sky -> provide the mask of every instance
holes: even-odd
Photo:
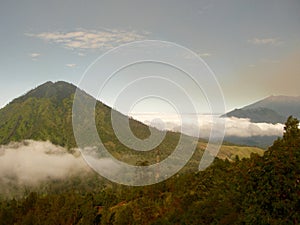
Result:
[[[63,80],[78,85],[82,79],[85,72],[98,57],[118,46],[136,41],[151,40],[159,40],[167,42],[171,42],[189,49],[201,57],[213,72],[224,96],[227,111],[247,105],[270,95],[300,95],[300,28],[300,0],[282,0],[255,0],[251,1],[229,0],[215,1],[189,0],[183,1],[175,0],[151,1],[141,0],[137,1],[63,0],[42,1],[38,0],[1,0],[0,5],[0,25],[1,29],[0,42],[0,107],[4,106],[12,100],[33,88],[47,81],[56,81]],[[110,105],[109,95],[121,91],[121,84],[125,82],[120,73],[113,86],[106,94],[98,99]],[[146,101],[137,106],[137,111],[157,111],[156,102]],[[145,88],[141,85],[137,85],[136,94]],[[155,73],[166,71],[155,67]],[[191,86],[187,91],[193,90]],[[110,64],[115,63],[111,59]]]

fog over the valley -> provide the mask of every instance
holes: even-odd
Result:
[[[74,175],[81,174],[85,171],[88,171],[88,167],[78,151],[74,150],[73,154],[70,154],[65,148],[54,145],[49,142],[45,142],[29,140],[26,140],[18,143],[11,143],[7,145],[0,146],[0,183],[4,184],[13,182],[14,184],[35,185],[42,181],[46,181],[50,179],[62,179]]]

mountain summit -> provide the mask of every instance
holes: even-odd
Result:
[[[0,144],[6,144],[12,141],[18,141],[26,139],[43,140],[49,140],[55,144],[58,144],[62,146],[75,147],[75,141],[72,132],[72,117],[71,119],[73,97],[76,90],[75,86],[66,82],[60,81],[55,83],[51,82],[47,82],[28,92],[24,95],[15,99],[6,106],[0,110]]]
[[[72,84],[63,81],[59,81],[54,83],[50,81],[47,82],[30,91],[24,95],[12,101],[12,103],[21,102],[23,102],[30,98],[44,99],[46,98],[58,101],[62,101],[63,99],[68,98],[75,93],[77,87]]]

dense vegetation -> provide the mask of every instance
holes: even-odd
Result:
[[[127,187],[114,184],[109,184],[97,189],[84,190],[80,185],[57,192],[45,193],[32,192],[22,199],[4,200],[0,203],[0,224],[298,224],[300,220],[300,138],[299,121],[290,116],[286,123],[284,137],[274,142],[273,146],[268,149],[263,156],[252,154],[250,158],[241,160],[237,157],[234,162],[218,159],[207,169],[202,172],[180,174],[162,183],[144,187]]]

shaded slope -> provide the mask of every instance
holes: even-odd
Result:
[[[227,117],[247,118],[249,118],[251,122],[260,123],[264,122],[267,123],[282,123],[285,121],[285,117],[282,116],[273,110],[266,108],[259,107],[259,108],[240,109],[236,109],[226,114]]]
[[[300,97],[286,96],[271,96],[254,103],[244,107],[240,109],[236,109],[224,115],[225,116],[230,117],[245,118],[249,118],[253,122],[263,122],[276,124],[277,123],[284,123],[284,122],[288,116],[292,115],[298,118],[300,117]]]
[[[262,100],[249,105],[243,108],[244,110],[259,108],[265,108],[270,109],[276,112],[280,115],[286,118],[287,118],[291,115],[295,116],[296,117],[300,117],[300,96],[270,96]]]

